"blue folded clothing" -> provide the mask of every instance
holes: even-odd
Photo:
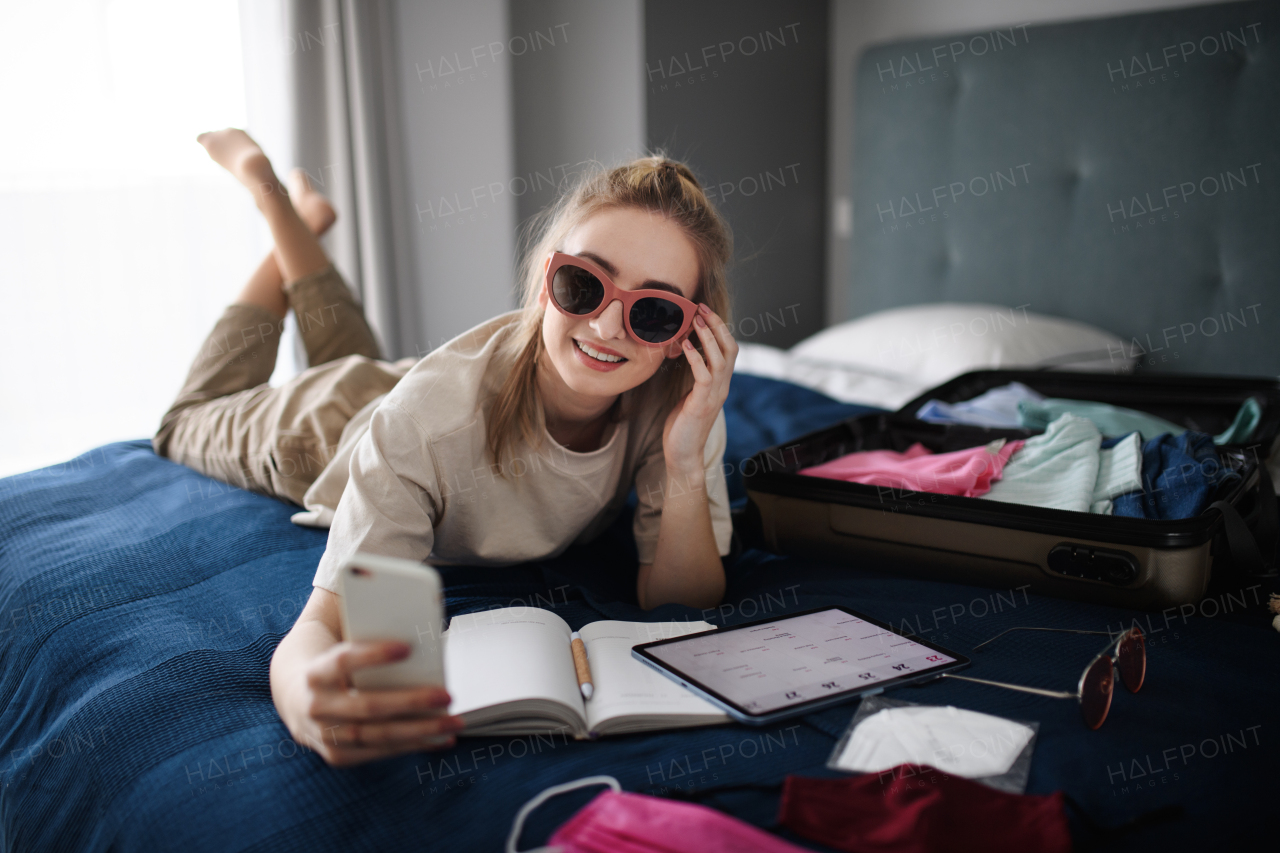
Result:
[[[1188,431],[1176,436],[1166,433],[1147,440],[1143,446],[1143,489],[1113,498],[1112,515],[1165,520],[1194,517],[1203,511],[1219,488],[1227,483],[1239,480],[1239,474],[1224,465],[1218,456],[1213,437],[1203,433]]]

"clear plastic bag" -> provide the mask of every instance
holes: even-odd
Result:
[[[1004,792],[1022,794],[1026,789],[1039,723],[985,715],[994,719],[1029,728],[1032,733],[1007,771],[1003,773],[968,778]],[[849,745],[858,726],[876,714],[887,709],[910,707],[936,707],[887,698],[877,695],[863,699],[845,731],[830,755],[826,767],[842,772],[882,772],[891,768],[862,771],[851,770],[841,759]],[[972,739],[967,742],[958,742],[947,746],[951,754],[939,753],[934,761],[916,761],[947,772],[953,772],[946,764],[965,755],[979,756],[979,750],[990,749],[991,743],[986,739]]]

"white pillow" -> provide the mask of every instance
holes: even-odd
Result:
[[[826,329],[793,346],[790,351],[795,362],[841,365],[891,378],[923,382],[928,388],[975,369],[1053,367],[1066,370],[1129,373],[1134,365],[1121,338],[1085,323],[1033,313],[1023,308],[981,304],[932,303],[882,311]]]
[[[889,377],[878,371],[862,372],[852,366],[816,361],[804,361],[793,357],[790,351],[760,344],[741,341],[733,372],[750,374],[788,381],[820,392],[841,402],[875,406],[894,411],[915,398],[936,383],[927,383],[908,378]]]

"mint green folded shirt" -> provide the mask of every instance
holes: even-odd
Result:
[[[1260,422],[1262,413],[1260,405],[1256,399],[1251,397],[1244,402],[1232,423],[1224,432],[1214,437],[1214,443],[1219,445],[1248,442]]]
[[[1132,409],[1090,401],[1055,398],[1046,398],[1042,400],[1019,400],[1018,407],[1020,424],[1023,428],[1043,430],[1065,412],[1091,421],[1104,436],[1121,436],[1135,431],[1141,434],[1144,441],[1164,433],[1176,436],[1186,432],[1186,428],[1150,414]],[[1261,418],[1261,409],[1255,398],[1248,398],[1241,407],[1229,429],[1213,438],[1217,445],[1247,441]]]
[[[1111,498],[1141,488],[1141,444],[1137,433],[1130,434],[1110,449],[1100,450],[1102,437],[1098,429],[1090,420],[1065,412],[1055,419],[1043,433],[1026,440],[1005,466],[1001,476],[981,498],[1006,502],[1082,512],[1111,514]]]

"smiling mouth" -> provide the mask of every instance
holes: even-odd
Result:
[[[621,356],[607,354],[599,351],[579,340],[573,339],[575,344],[579,350],[595,360],[607,363],[618,363],[627,361],[627,359]]]

